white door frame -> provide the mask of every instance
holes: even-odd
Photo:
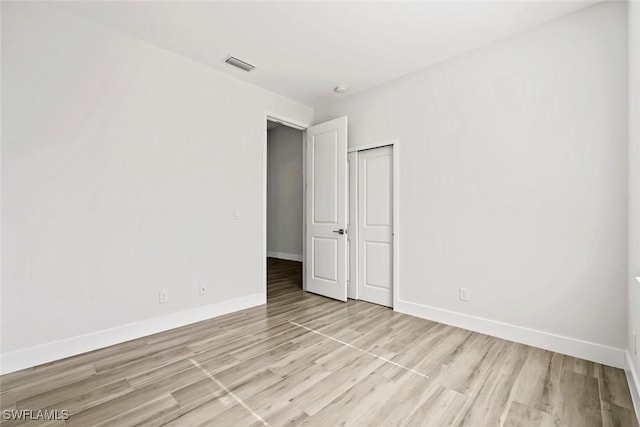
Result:
[[[263,134],[262,155],[263,168],[262,179],[262,228],[263,252],[262,269],[264,302],[266,305],[267,295],[267,167],[268,163],[267,148],[267,122],[270,118],[273,121],[279,122],[287,126],[303,131],[303,138],[301,142],[303,145],[303,224],[302,235],[306,237],[306,163],[304,159],[306,159],[306,136],[305,138],[306,129],[312,125],[310,122],[303,122],[293,119],[281,114],[268,111],[264,111],[262,123]],[[306,290],[305,275],[304,269],[306,269],[305,263],[303,263],[303,289]],[[303,244],[303,260],[305,256],[305,244]]]
[[[400,278],[399,257],[400,236],[399,229],[399,214],[400,210],[399,201],[399,178],[400,170],[399,166],[400,148],[400,143],[399,139],[390,139],[356,146],[348,147],[348,153],[357,152],[380,147],[391,146],[393,155],[393,230],[392,234],[393,250],[393,258],[392,262],[393,274],[392,278],[393,282],[392,288],[393,292],[393,309],[395,310],[399,297]],[[356,268],[356,281],[359,280],[358,271],[358,249],[356,249],[355,264],[350,266],[350,268]],[[355,291],[356,299],[360,298],[358,290],[357,281],[356,283]],[[348,198],[352,197],[351,191]],[[351,224],[352,228],[357,225]],[[350,185],[350,191],[354,190],[352,189]]]
[[[352,151],[347,153],[348,171],[348,199],[347,238],[349,243],[348,248],[348,267],[347,288],[347,297],[351,299],[358,299],[358,273],[357,269],[358,265],[357,259],[358,255],[357,249],[358,245],[358,229],[357,225],[358,205],[358,151]]]

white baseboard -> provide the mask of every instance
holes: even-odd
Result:
[[[629,387],[633,402],[636,416],[640,423],[640,379],[633,363],[632,358],[629,352],[626,352],[625,365],[625,370]]]
[[[190,324],[252,307],[265,304],[266,300],[265,294],[259,293],[192,309],[169,314],[92,333],[85,334],[0,355],[0,373],[5,374],[106,347]]]
[[[268,257],[286,260],[301,262],[303,262],[303,256],[299,254],[294,254],[279,252],[272,251],[268,251],[267,254]]]
[[[397,300],[394,307],[395,311],[469,330],[515,342],[532,346],[583,359],[619,368],[624,368],[625,362],[625,354],[624,350],[532,329],[469,315],[420,304]]]

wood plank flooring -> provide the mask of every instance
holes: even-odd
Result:
[[[2,425],[144,426],[247,426],[274,425],[334,426],[339,425],[374,426],[607,426],[637,427],[624,371],[393,312],[387,308],[360,301],[338,302],[301,291],[301,267],[300,263],[268,259],[268,304],[0,377],[0,407],[4,410],[69,410],[68,421],[38,422],[2,421]]]

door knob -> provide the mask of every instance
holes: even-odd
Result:
[[[332,232],[342,235],[346,234],[346,230],[344,229],[338,229],[340,230],[335,230]]]

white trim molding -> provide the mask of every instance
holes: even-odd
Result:
[[[81,335],[60,340],[0,355],[0,373],[5,374],[84,353],[183,326],[249,308],[266,304],[266,296],[263,292],[188,310],[177,312],[96,332]]]
[[[301,262],[303,262],[303,255],[301,254],[294,254],[281,252],[269,251],[267,253],[267,257],[280,259]]]
[[[625,368],[625,351],[620,349],[537,330],[527,328],[484,318],[468,315],[439,308],[405,301],[398,299],[395,303],[394,310],[403,313],[480,333],[523,344],[619,368]]]
[[[625,371],[633,403],[635,410],[636,417],[640,422],[640,379],[633,363],[631,354],[628,352],[626,352],[625,365]]]
[[[362,151],[370,149],[378,148],[386,146],[398,144],[400,139],[394,138],[396,139],[382,140],[370,143],[357,145],[355,144],[348,146],[347,150],[349,153],[352,152]]]

